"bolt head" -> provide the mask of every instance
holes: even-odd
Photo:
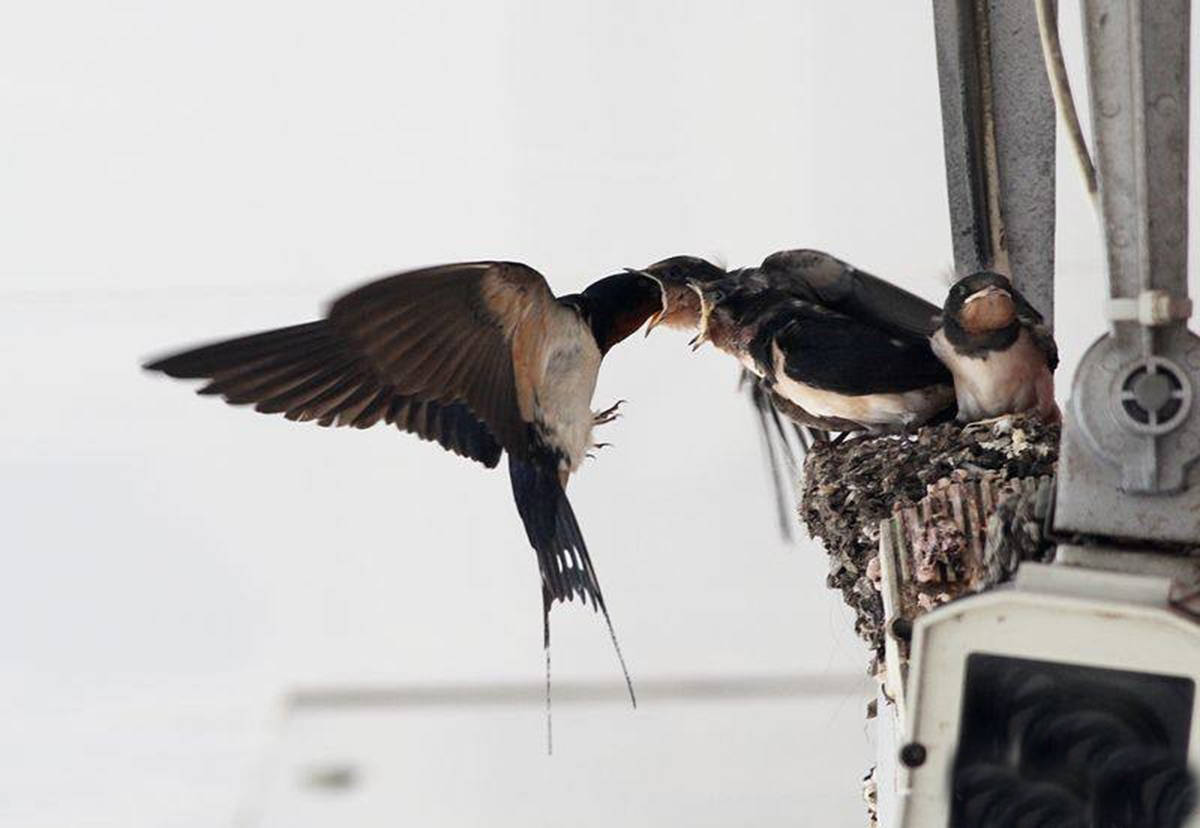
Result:
[[[915,768],[923,765],[927,757],[927,752],[925,747],[921,743],[915,742],[905,744],[900,750],[899,757],[902,764],[910,768]]]

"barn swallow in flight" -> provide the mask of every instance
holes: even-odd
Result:
[[[1059,411],[1054,399],[1053,373],[1058,363],[1058,351],[1052,335],[1041,316],[1013,286],[1008,278],[998,273],[983,271],[963,278],[952,286],[944,307],[941,324],[931,338],[933,350],[954,375],[959,421],[968,422],[991,418],[1005,414],[1032,411],[1048,419],[1058,419]]]
[[[586,544],[564,489],[592,446],[592,426],[612,420],[616,407],[594,414],[590,405],[603,355],[661,308],[661,291],[652,279],[626,272],[600,279],[578,294],[555,297],[541,274],[524,264],[486,261],[414,270],[373,281],[334,300],[325,319],[210,344],[150,362],[145,368],[179,378],[208,380],[198,393],[221,396],[230,404],[253,404],[258,412],[283,414],[287,419],[361,428],[384,422],[493,469],[506,452],[514,500],[539,565],[542,587],[544,642],[549,670],[549,612],[553,603],[581,599],[603,613],[632,698],[633,692]]]

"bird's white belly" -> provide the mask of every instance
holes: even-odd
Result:
[[[781,373],[774,387],[776,392],[814,416],[839,418],[869,426],[906,426],[923,422],[946,406],[952,393],[948,387],[938,386],[905,392],[847,395],[815,388],[786,377]]]
[[[559,338],[546,352],[541,381],[537,387],[535,401],[535,416],[548,443],[566,456],[566,470],[573,471],[581,464],[592,443],[593,414],[591,404],[602,356],[590,332],[581,322],[581,330]]]
[[[1053,391],[1046,394],[1045,389],[1053,387],[1045,357],[1038,349],[1027,332],[1022,329],[1016,342],[1006,350],[988,351],[978,357],[970,357],[957,353],[940,330],[932,338],[933,349],[954,375],[960,421],[970,421],[1053,406]],[[1049,396],[1045,401],[1039,396]]]
[[[902,392],[849,395],[817,388],[792,379],[784,371],[785,359],[777,344],[774,349],[776,382],[773,388],[777,393],[815,416],[840,418],[868,426],[905,426],[922,423],[947,406],[954,392],[948,386],[934,386]]]

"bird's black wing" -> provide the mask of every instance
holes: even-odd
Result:
[[[1014,289],[1012,293],[1016,309],[1018,322],[1029,331],[1035,345],[1044,355],[1049,367],[1052,372],[1056,369],[1059,362],[1058,349],[1051,330],[1045,323],[1043,317],[1028,301],[1022,294]]]
[[[1040,323],[1032,325],[1029,329],[1035,345],[1045,355],[1048,367],[1052,373],[1059,365],[1059,353],[1052,333],[1046,325]]]
[[[208,379],[200,393],[221,395],[232,404],[254,404],[257,411],[283,414],[290,419],[364,428],[382,421],[389,422],[493,468],[503,449],[522,457],[529,453],[530,429],[521,409],[513,363],[513,341],[524,324],[555,302],[543,278],[530,268],[518,264],[483,262],[411,271],[372,282],[336,300],[326,319],[206,345],[153,361],[146,368],[182,378]]]
[[[816,388],[849,395],[902,392],[953,382],[948,369],[936,358],[926,340],[904,340],[855,319],[804,303],[793,303],[779,318],[776,325],[766,327],[760,341],[755,343],[756,359],[764,361],[772,357],[775,346],[784,356],[784,370],[790,378]]]
[[[773,287],[786,291],[797,298],[813,302],[902,337],[923,338],[932,334],[936,328],[940,308],[916,295],[821,251],[801,249],[777,252],[764,260],[760,268]]]

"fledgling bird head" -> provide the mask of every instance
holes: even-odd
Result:
[[[761,291],[746,288],[733,277],[705,283],[691,282],[690,286],[700,300],[700,316],[697,334],[690,343],[694,351],[709,341],[722,351],[737,352],[747,346],[754,325],[747,324],[746,315],[752,305],[765,294]]]
[[[712,329],[712,315],[719,302],[725,298],[724,292],[717,281],[709,283],[687,280],[686,285],[688,289],[695,296],[698,306],[697,333],[689,343],[693,351],[699,349],[702,345],[711,340]]]
[[[1006,276],[990,271],[982,271],[961,279],[952,286],[944,307],[944,319],[949,323],[957,325],[968,335],[984,335],[1007,329],[1017,324],[1017,305],[1012,284]]]
[[[702,284],[718,280],[726,275],[723,269],[701,258],[689,256],[675,256],[655,263],[637,272],[654,280],[659,285],[662,296],[662,308],[648,319],[646,335],[661,324],[674,329],[695,330],[700,323],[701,307],[699,296],[689,285],[689,281]]]

